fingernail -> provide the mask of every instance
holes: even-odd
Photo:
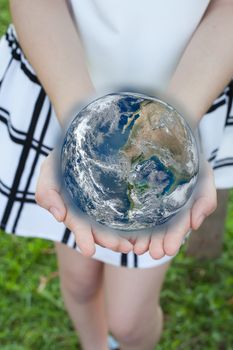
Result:
[[[59,221],[61,216],[59,210],[55,207],[51,207],[49,210],[52,215],[54,216],[57,221]]]
[[[197,221],[197,225],[196,229],[198,229],[201,225],[205,218],[205,215],[202,214],[202,216],[201,214]]]

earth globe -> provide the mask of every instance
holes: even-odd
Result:
[[[153,228],[166,222],[183,208],[191,196],[198,178],[199,166],[199,157],[197,143],[193,133],[185,119],[169,104],[158,98],[134,92],[118,92],[104,95],[90,102],[81,109],[70,123],[62,143],[60,155],[60,168],[63,186],[73,206],[92,220],[109,228],[126,232],[138,231]]]

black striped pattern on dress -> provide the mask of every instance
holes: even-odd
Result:
[[[215,169],[227,166],[233,166],[233,157],[226,157],[219,160],[216,160],[212,166],[214,170]],[[216,150],[213,150],[209,159],[208,160],[209,162],[213,162],[215,159],[217,155],[218,149],[214,149]]]
[[[23,201],[27,203],[31,203],[36,204],[35,198],[35,194],[36,193],[27,191],[25,194],[25,192],[21,190],[17,190],[15,198],[16,203],[17,202],[21,202]],[[11,190],[11,188],[5,184],[0,180],[0,193],[7,197],[9,197]]]
[[[5,229],[12,211],[14,202],[19,202],[20,204],[13,224],[12,233],[15,233],[20,216],[23,209],[24,203],[36,204],[35,197],[35,193],[28,191],[33,175],[36,166],[40,155],[47,156],[52,149],[52,148],[42,143],[43,142],[51,117],[51,111],[52,107],[50,102],[45,121],[40,134],[39,140],[35,139],[34,134],[39,119],[47,96],[37,77],[33,72],[23,53],[19,44],[14,34],[11,26],[9,26],[4,36],[7,43],[10,49],[11,58],[6,68],[0,83],[0,91],[5,79],[7,79],[7,74],[11,65],[15,60],[20,63],[20,68],[27,77],[31,81],[39,86],[39,91],[38,96],[35,102],[29,127],[27,131],[18,130],[12,125],[10,112],[6,108],[0,107],[0,122],[6,126],[9,137],[13,142],[22,146],[22,152],[16,169],[14,179],[11,188],[1,181],[0,182],[0,193],[7,197],[7,203],[1,221],[1,228]],[[34,157],[24,190],[19,190],[19,186],[20,180],[23,175],[26,162],[28,158],[31,149],[35,151]]]
[[[24,145],[26,141],[27,132],[21,131],[12,126],[11,121],[11,117],[9,111],[8,111],[4,108],[0,107],[0,121],[6,126],[9,136],[13,142],[17,144]],[[44,144],[41,144],[38,139],[33,138],[32,141],[31,148],[35,150],[37,153],[38,149],[39,146],[40,150],[40,153],[45,156],[49,154],[52,149],[52,148]]]
[[[15,35],[14,34],[12,26],[10,25],[4,35],[5,38],[11,51],[12,59],[14,59],[20,62],[20,67],[28,78],[34,83],[39,85],[41,86],[40,82],[34,71],[29,63],[29,62],[24,53]]]
[[[228,158],[224,158],[220,160],[217,160],[213,166],[213,169],[215,169],[223,167],[233,166],[233,157],[226,157]]]
[[[231,81],[229,85],[228,96],[228,100],[227,113],[225,126],[228,127],[230,126],[233,127],[233,115],[231,115],[231,113],[233,102],[232,103],[233,95],[233,81]]]
[[[121,266],[128,267],[128,254],[124,253],[121,253],[121,257],[120,262]],[[63,236],[62,241],[63,243],[67,243],[67,242],[69,239],[71,233],[69,229],[66,228],[66,229]],[[134,253],[133,252],[134,262],[134,266],[135,268],[138,267],[138,256]],[[76,242],[74,242],[72,247],[74,250],[77,246]]]
[[[207,114],[211,113],[217,109],[218,108],[226,104],[226,95],[228,87],[218,96],[218,97],[212,105],[208,110],[206,113]]]
[[[68,241],[70,237],[71,233],[71,231],[67,228],[66,227],[61,241],[61,242],[65,244],[67,244]],[[74,249],[76,246],[75,244],[75,246]]]
[[[41,111],[45,100],[46,95],[44,90],[41,86],[38,96],[37,100],[36,100],[31,120],[24,145],[21,154],[17,168],[15,174],[11,190],[8,199],[6,207],[1,220],[3,230],[6,226],[16,197],[21,177],[23,173],[24,169],[31,147],[33,137],[39,117]],[[26,198],[25,194],[24,195]],[[22,204],[23,206],[23,201]]]
[[[121,253],[121,257],[120,262],[121,266],[126,267],[128,267],[128,254],[126,253]],[[69,239],[71,233],[69,229],[66,228],[66,229],[63,236],[62,241],[63,243],[67,243],[67,242]],[[133,252],[134,264],[133,266],[136,267],[134,268],[138,267],[138,256],[134,253]],[[77,246],[76,242],[74,242],[72,247],[74,250]]]
[[[31,168],[26,184],[25,188],[23,192],[23,197],[25,197],[30,185],[34,171],[36,167],[39,157],[41,153],[41,149],[42,145],[51,117],[51,111],[52,107],[50,102],[47,114],[41,133],[39,141],[37,150],[36,150],[33,162]],[[12,232],[15,233],[15,232],[19,218],[23,208],[23,201],[22,201],[18,210],[17,216],[16,216],[13,227]],[[39,105],[38,107],[37,105],[38,109],[37,113],[40,114]]]
[[[217,103],[214,103],[212,107],[210,108],[208,113],[209,113],[215,110],[224,104],[227,104],[226,118],[225,121],[225,128],[229,127],[233,128],[233,117],[232,113],[233,101],[233,81],[232,79],[226,88],[225,88],[223,93],[221,94],[217,100]],[[212,166],[213,169],[217,169],[219,168],[233,166],[233,157],[226,157],[219,160],[215,160],[219,149],[217,148],[211,152],[211,155],[208,160],[210,163],[214,162]]]
[[[208,162],[209,162],[213,161],[216,157],[217,156],[218,148],[217,148],[213,150],[210,157],[209,156]]]
[[[128,254],[126,253],[121,253],[121,266],[129,267],[127,266],[129,266],[128,263],[128,256],[129,252]],[[134,262],[133,266],[136,267],[138,267],[138,257],[134,252],[133,254]]]
[[[0,89],[2,84],[2,83],[5,78],[5,77],[12,62],[14,58],[12,56],[7,66],[2,78],[0,82]]]

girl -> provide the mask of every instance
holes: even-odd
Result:
[[[129,239],[96,231],[86,223],[72,214],[59,193],[59,185],[55,180],[53,163],[55,140],[81,100],[102,89],[111,92],[125,84],[167,93],[176,105],[187,112],[193,127],[199,127],[203,150],[215,171],[215,186],[220,187],[231,187],[233,183],[232,93],[233,57],[233,3],[226,0],[198,0],[194,2],[159,0],[129,0],[125,1],[107,0],[36,0],[10,0],[12,22],[0,43],[0,118],[1,124],[0,157],[2,166],[0,172],[0,223],[5,232],[23,236],[40,237],[55,241],[60,275],[61,289],[67,309],[80,338],[83,348],[87,350],[108,350],[107,337],[108,331],[112,332],[119,342],[122,350],[151,350],[159,340],[163,322],[162,311],[159,305],[159,295],[166,271],[172,258],[178,251],[189,229],[197,229],[203,221],[216,207],[216,192],[213,180],[213,173],[207,163],[202,186],[193,205],[178,222],[165,232]]]

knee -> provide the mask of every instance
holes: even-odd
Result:
[[[77,275],[77,272],[72,270],[60,271],[60,287],[63,294],[67,294],[74,299],[75,299],[76,302],[81,303],[85,303],[91,300],[96,293],[99,288],[100,284],[99,280],[93,276],[93,278],[88,278],[91,276],[87,276]]]
[[[133,346],[137,346],[150,342],[153,347],[160,339],[163,327],[163,313],[160,305],[158,305],[155,312],[154,317],[147,317],[144,315],[130,315],[117,313],[113,314],[109,317],[109,327],[111,331],[118,341],[124,344]]]

